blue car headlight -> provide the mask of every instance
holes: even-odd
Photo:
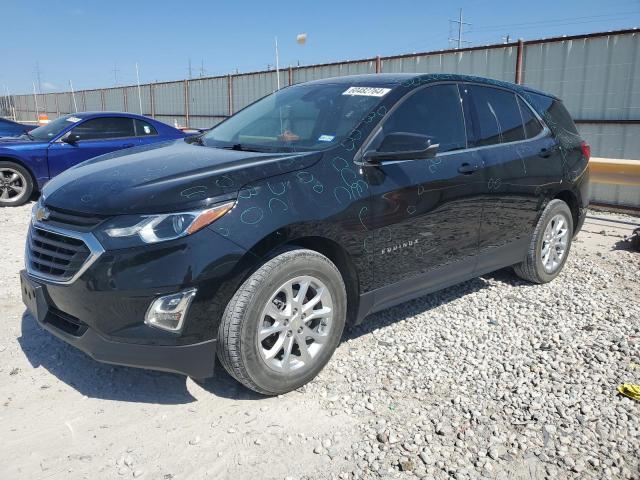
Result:
[[[129,215],[115,217],[104,224],[96,233],[105,247],[110,249],[125,248],[141,244],[152,244],[172,240],[192,234],[209,225],[224,215],[234,207],[236,201],[231,201],[200,210],[152,215]]]

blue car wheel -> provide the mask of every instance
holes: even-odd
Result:
[[[31,176],[28,171],[21,166],[12,162],[0,161],[0,207],[13,206],[19,206],[25,204],[30,198],[33,192],[33,182]]]

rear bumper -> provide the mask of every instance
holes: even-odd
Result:
[[[577,223],[574,228],[574,237],[579,233],[583,226],[585,221],[588,209],[589,208],[585,207],[579,209]]]
[[[193,344],[175,345],[141,344],[107,339],[87,324],[56,309],[51,303],[43,286],[31,280],[23,270],[20,274],[22,298],[29,312],[37,321],[40,326],[67,343],[79,349],[97,361],[113,364],[177,373],[196,378],[206,378],[213,375],[216,349],[216,340],[212,339]]]

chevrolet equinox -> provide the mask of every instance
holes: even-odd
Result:
[[[327,79],[286,87],[250,105],[202,135],[106,154],[75,166],[49,181],[33,210],[26,248],[26,269],[21,274],[23,302],[41,326],[100,361],[181,373],[198,379],[212,376],[216,357],[233,377],[249,388],[268,396],[290,391],[312,380],[329,360],[340,341],[345,325],[361,323],[368,314],[498,269],[512,266],[518,276],[535,283],[551,282],[563,269],[574,237],[584,221],[588,199],[588,159],[591,152],[559,98],[519,85],[462,75],[382,74]]]

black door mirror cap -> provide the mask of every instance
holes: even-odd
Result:
[[[70,144],[76,144],[80,139],[80,135],[71,133],[60,139],[64,142]]]
[[[377,150],[370,150],[364,153],[363,158],[364,162],[370,164],[378,164],[387,161],[410,160],[434,158],[438,150],[439,144],[433,142],[434,138],[425,135],[402,132],[395,132],[386,135]],[[407,148],[402,148],[402,146],[407,146]]]

